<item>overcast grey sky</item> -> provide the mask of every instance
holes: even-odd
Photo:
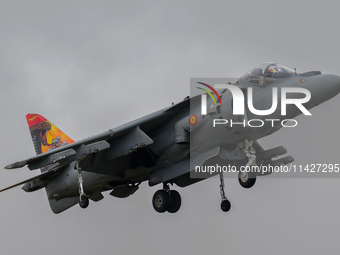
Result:
[[[40,113],[75,140],[96,134],[180,101],[189,94],[189,83],[191,77],[238,77],[256,65],[268,61],[274,61],[301,72],[315,70],[339,75],[340,39],[338,28],[340,23],[339,6],[335,1],[289,1],[15,1],[1,1],[0,16],[0,99],[1,105],[0,166],[33,156],[34,151],[25,117],[27,113]],[[18,187],[1,194],[0,241],[1,254],[87,254],[99,253],[108,254],[210,254],[214,253],[235,254],[328,254],[338,252],[338,237],[340,206],[340,179],[290,179],[260,178],[251,190],[242,189],[236,178],[226,180],[226,193],[232,203],[232,209],[228,214],[220,211],[219,179],[212,178],[184,189],[178,188],[182,196],[182,209],[176,214],[157,214],[152,207],[151,199],[158,186],[150,188],[145,182],[133,196],[126,199],[117,199],[104,192],[105,199],[84,210],[76,206],[59,215],[51,213],[44,189],[27,194]],[[340,101],[338,96],[312,110],[313,117],[298,117],[299,125],[293,129],[284,129],[260,141],[264,149],[283,145],[295,159],[295,164],[319,163],[339,163],[339,117]],[[38,174],[26,168],[0,171],[0,184],[2,188]]]

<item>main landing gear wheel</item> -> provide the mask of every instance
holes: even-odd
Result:
[[[243,188],[250,188],[255,185],[256,179],[256,174],[251,172],[244,171],[240,171],[238,175],[238,179],[240,184]]]
[[[157,212],[162,213],[166,211],[170,203],[170,198],[168,193],[164,190],[160,190],[156,191],[153,197],[152,202],[154,208]]]
[[[221,210],[224,212],[228,212],[231,208],[231,202],[230,204],[229,200],[223,200],[221,203]]]
[[[180,209],[181,205],[181,197],[179,193],[175,190],[171,190],[173,191],[170,191],[170,203],[167,209],[168,212],[171,213],[175,213]]]
[[[85,209],[86,208],[87,208],[89,204],[89,200],[85,195],[81,195],[79,199],[79,203],[80,207]]]
[[[180,209],[181,205],[181,197],[179,193],[175,190],[170,190],[169,184],[167,183],[163,183],[163,189],[161,190],[156,191],[153,197],[152,202],[154,208],[157,212],[162,213],[166,211],[170,213],[175,213]]]

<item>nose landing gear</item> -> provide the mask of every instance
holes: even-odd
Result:
[[[256,180],[256,172],[252,170],[255,168],[253,167],[257,168],[256,159],[256,154],[255,156],[256,150],[252,147],[253,141],[254,140],[247,140],[247,139],[243,141],[245,142],[240,143],[237,148],[236,150],[243,151],[247,157],[248,158],[248,162],[246,165],[244,170],[239,172],[238,177],[239,182],[242,187],[245,188],[250,188],[255,184]]]

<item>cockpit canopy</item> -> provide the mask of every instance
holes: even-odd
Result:
[[[238,83],[248,83],[263,86],[263,85],[267,85],[276,81],[292,76],[294,73],[294,71],[288,68],[276,63],[268,63],[268,62],[257,66],[249,71],[240,78]]]

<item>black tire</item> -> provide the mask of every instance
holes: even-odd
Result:
[[[159,191],[156,191],[153,197],[152,202],[154,208],[157,212],[162,213],[166,211],[170,203],[170,199],[169,195],[166,191],[162,190],[157,190]]]
[[[223,200],[221,203],[221,210],[224,212],[228,212],[231,208],[231,204],[229,200]]]
[[[80,195],[79,202],[80,207],[84,209],[87,208],[89,204],[89,200],[86,196],[82,195],[81,197]]]
[[[181,197],[179,193],[175,190],[171,190],[170,193],[170,203],[167,209],[167,212],[171,213],[175,213],[180,209],[181,205]]]
[[[238,179],[240,184],[243,188],[249,188],[253,187],[256,181],[256,175],[255,173],[243,171],[243,172],[240,171],[238,175]]]

